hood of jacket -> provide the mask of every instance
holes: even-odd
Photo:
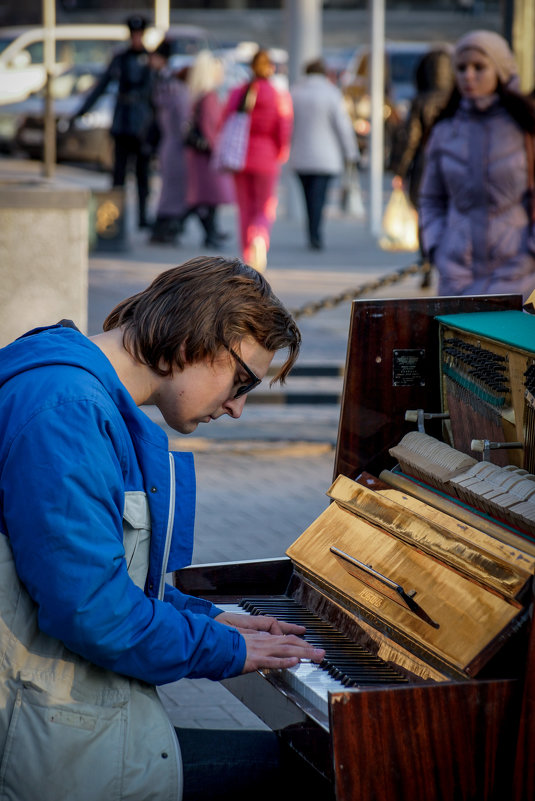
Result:
[[[31,382],[31,370],[49,366],[83,369],[99,382],[119,412],[131,437],[144,481],[154,527],[167,527],[168,509],[162,501],[162,497],[168,498],[170,478],[168,440],[162,429],[137,407],[132,397],[119,379],[113,365],[98,347],[76,329],[59,325],[33,329],[0,350],[0,389],[14,377],[27,373],[27,379]],[[169,555],[168,570],[173,571],[190,564],[193,550],[193,534],[195,499],[195,483],[192,453],[172,453],[175,464],[176,495],[180,514],[175,514],[171,550]],[[4,436],[0,446],[0,467],[5,457],[4,452],[9,441],[4,428]],[[155,564],[160,562],[160,553],[153,553],[150,560]],[[154,493],[154,487],[166,487],[166,493]]]

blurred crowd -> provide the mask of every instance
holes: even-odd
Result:
[[[305,76],[292,93],[273,80],[275,67],[268,52],[260,47],[251,59],[249,79],[231,89],[225,98],[220,95],[224,77],[222,62],[209,51],[201,50],[188,65],[174,69],[169,43],[165,40],[150,54],[142,43],[147,20],[137,14],[129,18],[130,42],[124,50],[116,54],[75,115],[81,118],[96,102],[112,80],[119,85],[111,132],[115,149],[113,187],[124,186],[128,164],[136,171],[139,227],[148,228],[151,243],[177,245],[188,221],[198,221],[203,247],[217,249],[231,233],[220,230],[218,210],[222,204],[235,203],[238,212],[240,249],[244,260],[261,272],[266,269],[272,225],[275,219],[281,165],[289,159],[302,187],[308,222],[308,239],[311,249],[323,246],[322,230],[323,214],[329,181],[349,164],[355,166],[358,160],[357,140],[340,91],[330,80],[324,63],[319,59],[307,66]],[[242,163],[229,170],[217,164],[216,154],[226,125],[238,117],[247,117],[245,150]],[[151,164],[155,156],[161,182],[155,219],[147,219]]]
[[[189,219],[198,221],[203,247],[218,249],[231,232],[221,231],[217,211],[222,204],[236,204],[242,258],[260,272],[266,269],[272,227],[275,219],[281,165],[288,161],[301,186],[307,226],[305,234],[310,249],[323,248],[324,208],[332,179],[357,173],[360,156],[355,124],[345,97],[320,58],[305,64],[302,77],[288,90],[273,82],[274,67],[268,51],[259,48],[252,58],[249,78],[222,96],[223,63],[204,49],[188,65],[173,69],[169,44],[164,40],[151,54],[143,47],[144,18],[135,15],[128,20],[131,36],[129,47],[116,55],[77,113],[84,114],[113,79],[119,87],[111,132],[115,143],[114,186],[123,186],[128,163],[134,163],[137,178],[139,226],[150,228],[150,242],[177,245]],[[438,268],[440,294],[475,294],[519,292],[526,298],[535,285],[535,169],[534,165],[535,109],[533,96],[520,93],[516,61],[505,39],[495,32],[476,30],[463,36],[453,47],[431,47],[421,57],[414,75],[415,93],[407,118],[397,124],[388,165],[394,176],[393,189],[404,194],[417,215],[421,263]],[[147,220],[150,162],[156,156],[161,181],[155,220]],[[222,148],[233,149],[231,162],[223,160]]]

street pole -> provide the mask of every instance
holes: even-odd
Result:
[[[288,49],[288,75],[291,86],[300,76],[305,63],[321,56],[322,50],[322,0],[286,0],[286,6],[288,14],[288,32],[289,36]]]
[[[529,92],[533,89],[534,71],[535,37],[535,9],[533,0],[515,0],[513,23],[512,30],[513,48],[519,69],[520,87],[523,92]]]
[[[287,36],[288,58],[288,76],[290,87],[298,80],[302,73],[303,67],[307,62],[320,57],[322,52],[322,0],[286,0],[284,5]],[[285,199],[285,213],[288,218],[295,220],[298,216],[301,206],[300,195],[295,178],[288,169],[287,164],[282,173],[281,182]]]
[[[385,18],[385,0],[370,0],[371,4],[371,123],[370,150],[370,228],[373,235],[378,237],[381,233],[384,159],[384,40]]]
[[[521,92],[531,92],[534,87],[535,37],[535,9],[533,0],[506,0],[503,4],[503,34],[514,52],[518,67]]]
[[[55,63],[55,26],[56,22],[55,11],[55,0],[43,0],[44,50],[44,66],[46,75],[45,98],[43,157],[43,175],[47,178],[52,178],[54,174],[56,161],[56,130],[53,99],[51,86]]]
[[[170,23],[170,0],[155,0],[155,27],[163,32],[168,30]]]

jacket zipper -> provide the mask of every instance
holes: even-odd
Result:
[[[173,456],[169,451],[170,481],[169,508],[163,561],[158,594],[158,599],[163,600],[164,596],[166,579],[167,565],[170,551],[173,527],[175,508],[176,493],[175,474],[175,464]]]

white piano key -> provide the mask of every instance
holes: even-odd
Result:
[[[328,716],[328,693],[345,689],[341,682],[334,678],[317,664],[302,662],[294,667],[280,671],[282,681],[298,693],[326,716]]]

